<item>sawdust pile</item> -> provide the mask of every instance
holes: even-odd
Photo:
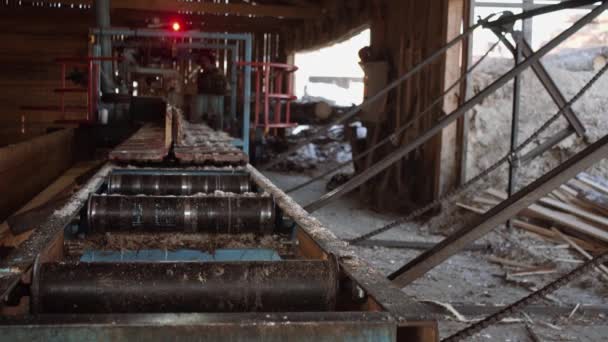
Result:
[[[473,177],[507,154],[510,146],[513,82],[510,82],[479,105],[468,115],[471,129],[469,138],[468,177]],[[546,68],[568,101],[596,74],[592,69],[593,61],[596,51],[580,50],[549,56],[543,61]],[[519,144],[524,141],[559,110],[531,70],[527,70],[522,77],[521,107],[519,125]],[[574,104],[573,109],[587,130],[588,142],[593,143],[608,133],[608,97],[606,91],[608,87],[608,75],[605,74],[578,102]],[[518,173],[519,187],[524,186],[561,163],[577,152],[585,148],[587,144],[584,139],[572,136],[539,157],[521,167]],[[495,59],[486,60],[473,75],[473,91],[477,93],[514,66],[510,59]],[[493,172],[487,182],[494,186],[505,186],[508,176],[507,167],[503,166],[500,170]],[[535,143],[541,142],[567,127],[568,123],[564,118],[559,118]],[[608,178],[608,161],[604,160],[592,167],[591,173]],[[537,145],[531,144],[524,153]]]

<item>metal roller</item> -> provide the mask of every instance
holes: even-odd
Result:
[[[35,264],[31,290],[32,314],[56,313],[177,313],[210,312],[214,313],[239,312],[317,312],[334,310],[338,280],[338,268],[336,260],[332,258],[328,261],[231,262],[227,263],[60,263]]]
[[[87,211],[89,232],[126,231],[140,231],[167,232],[171,231],[193,233],[198,232],[224,234],[236,234],[247,233],[270,234],[277,228],[274,200],[267,196],[217,196],[183,197],[131,196],[108,195],[92,195],[89,199]]]
[[[108,194],[139,195],[139,194],[160,196],[167,195],[187,196],[202,193],[212,193],[216,191],[220,191],[240,194],[254,191],[249,175],[243,174],[227,174],[207,175],[185,174],[141,174],[113,173],[108,178]]]

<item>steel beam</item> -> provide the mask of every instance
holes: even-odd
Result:
[[[409,284],[464,248],[531,205],[541,198],[608,155],[608,135],[574,156],[567,161],[499,204],[483,215],[476,219],[470,224],[455,232],[431,249],[423,253],[388,277],[395,284],[402,287]]]
[[[426,58],[421,62],[410,69],[404,74],[399,77],[373,96],[371,96],[359,105],[354,107],[334,121],[320,128],[313,134],[303,141],[290,148],[277,156],[272,160],[261,166],[261,169],[267,169],[275,165],[284,160],[284,158],[297,151],[302,147],[307,145],[312,141],[324,135],[333,126],[343,123],[359,114],[362,109],[372,105],[385,96],[404,82],[416,74],[426,66],[430,64],[436,59],[444,54],[448,50],[468,37],[478,28],[482,25],[481,22],[474,25],[439,49]]]
[[[567,102],[567,101],[554,81],[542,63],[539,61],[538,63],[534,63],[531,67],[534,72],[541,83],[547,91],[555,103],[559,108],[564,108]],[[564,110],[564,116],[573,128],[579,137],[585,137],[586,130],[584,126],[570,107],[566,107]],[[535,53],[527,41],[523,40],[521,45],[523,57],[527,58]],[[493,31],[505,46],[514,53],[516,49],[514,45],[499,32]]]
[[[342,197],[377,175],[405,156],[419,147],[441,131],[464,115],[470,110],[483,101],[489,95],[510,81],[529,67],[541,59],[545,55],[554,48],[570,37],[579,30],[599,16],[602,12],[608,8],[608,1],[606,1],[574,24],[540,49],[520,64],[515,67],[450,114],[444,117],[433,127],[428,130],[408,144],[393,152],[377,163],[346,183],[326,194],[314,202],[305,207],[307,211],[312,212],[323,207],[333,200]]]
[[[517,159],[519,164],[524,164],[530,161],[562,141],[573,134],[575,133],[569,126],[556,134],[553,137],[549,138],[535,148],[530,151],[523,156]]]

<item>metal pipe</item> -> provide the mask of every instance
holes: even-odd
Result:
[[[417,257],[387,277],[400,287],[406,286],[467,246],[528,207],[547,194],[604,158],[608,155],[608,135],[575,155],[564,163],[513,195],[513,196],[502,202],[466,226],[453,233],[435,246]]]
[[[527,68],[538,61],[545,55],[554,48],[570,37],[584,26],[599,16],[608,6],[608,0],[599,6],[552,40],[516,67],[512,69],[454,111],[440,120],[436,125],[419,136],[411,142],[385,157],[371,167],[341,186],[326,194],[314,202],[305,207],[307,211],[312,212],[321,208],[333,200],[341,197],[355,189],[387,168],[423,144],[438,133],[464,115],[475,106],[480,103],[488,96],[525,70]]]
[[[110,0],[96,0],[94,5],[95,7],[96,19],[99,30],[103,31],[111,28],[110,8],[111,10]],[[112,79],[112,61],[103,61],[101,64],[101,87],[103,93],[114,93],[114,83]],[[101,55],[104,57],[109,57],[113,55],[111,37],[108,35],[102,35],[99,38],[101,49]]]
[[[334,311],[338,284],[338,265],[334,258],[326,261],[316,260],[295,260],[272,262],[223,262],[201,263],[48,263],[35,265],[31,289],[31,310],[33,314],[62,313],[183,313],[206,312],[212,313],[259,312],[311,312]]]
[[[223,234],[237,234],[246,233],[269,234],[279,227],[275,222],[277,218],[274,200],[268,196],[237,196],[233,195],[219,196],[173,197],[102,195],[92,195],[89,199],[87,211],[88,221],[88,228],[90,232],[122,231],[173,231],[194,233],[199,232]]]
[[[517,171],[518,167],[516,158],[515,151],[518,146],[519,123],[520,107],[521,83],[521,77],[519,75],[514,77],[513,81],[512,110],[512,118],[510,148],[511,158],[509,166],[508,184],[507,191],[509,197],[516,191],[516,185]],[[515,32],[513,36],[516,42],[516,46],[514,52],[514,66],[520,65],[522,58],[522,50],[523,32]]]
[[[254,188],[249,176],[245,174],[204,175],[182,174],[184,175],[146,174],[136,174],[114,173],[108,177],[108,194],[137,195],[142,194],[147,195],[166,196],[164,195],[186,196],[195,195],[200,193],[204,193],[208,194],[217,191],[240,194],[252,192]]]

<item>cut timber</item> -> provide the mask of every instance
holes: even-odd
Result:
[[[533,203],[526,211],[536,217],[557,223],[567,228],[584,234],[604,242],[608,242],[608,232],[585,222],[577,218],[576,216],[549,209]],[[495,189],[490,189],[486,191],[494,196],[507,200],[507,195]]]
[[[513,219],[512,222],[514,227],[525,230],[557,243],[563,242],[562,241],[557,234],[546,228],[541,227],[537,225],[517,219]],[[605,250],[601,248],[596,246],[595,245],[577,238],[571,238],[575,241],[586,250],[594,252]],[[471,206],[466,205],[461,203],[457,203],[457,206],[462,208],[476,213],[481,215],[486,213],[487,210]]]
[[[527,264],[507,259],[494,256],[490,256],[486,258],[488,259],[488,261],[499,264],[504,266],[508,266],[526,269],[530,269],[534,267],[534,266]]]
[[[580,175],[576,178],[580,181],[594,189],[604,194],[604,195],[608,195],[608,188],[601,184],[599,184],[591,179],[587,176],[583,175]]]
[[[557,272],[557,269],[554,267],[534,267],[536,268],[531,268],[529,269],[516,272],[509,273],[507,276],[512,277],[522,277],[536,275],[541,275],[552,274]]]
[[[514,226],[527,231],[551,240],[552,241],[558,243],[562,243],[563,240],[554,232],[546,228],[541,227],[530,223],[518,220],[514,220]],[[590,243],[580,239],[576,238],[570,238],[574,241],[580,246],[582,246],[585,250],[595,252],[599,252],[605,250]]]
[[[6,219],[9,215],[22,206],[35,195],[46,187],[72,164],[73,160],[72,150],[74,133],[73,129],[66,129],[44,135],[21,143],[0,148],[0,195],[0,221]]]
[[[554,228],[551,230],[571,246],[582,255],[589,260],[593,260],[593,257],[582,248],[572,239],[567,236],[558,230]],[[607,267],[603,265],[599,265],[596,269],[597,271],[601,273],[603,278],[608,281],[608,269]]]
[[[599,224],[608,229],[608,219],[599,215],[594,214],[571,205],[555,200],[548,198],[542,198],[540,201],[542,204],[556,208],[568,213],[575,215],[588,221]]]
[[[43,205],[53,198],[55,198],[71,186],[75,184],[77,178],[98,167],[100,163],[99,161],[91,161],[78,163],[64,173],[45,189],[15,213],[23,213],[34,208],[39,207]],[[10,233],[9,228],[6,222],[5,222],[0,225],[0,245],[7,246],[18,246],[32,234],[32,231],[26,232],[17,236]]]

